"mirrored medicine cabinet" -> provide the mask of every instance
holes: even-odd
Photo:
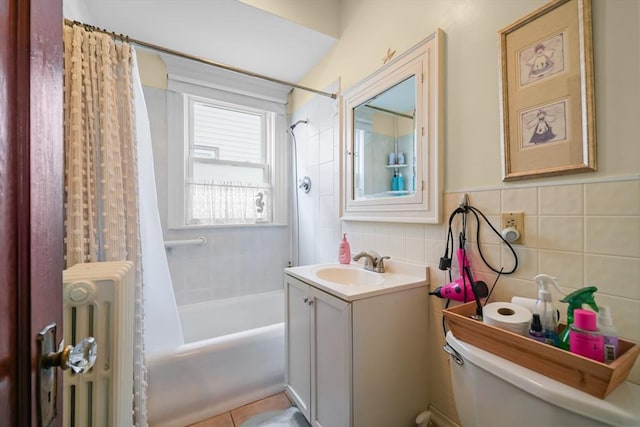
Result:
[[[442,74],[441,47],[443,35],[440,29],[423,41],[388,63],[379,70],[342,93],[342,119],[343,127],[342,150],[343,154],[341,212],[343,220],[439,223],[441,215],[442,183],[441,102]]]

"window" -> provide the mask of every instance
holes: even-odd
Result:
[[[167,96],[167,113],[169,137],[169,228],[224,226],[274,225],[286,223],[286,156],[285,109],[286,91],[279,89],[282,93],[275,103],[273,95],[265,96],[263,85],[238,81],[248,78],[226,75],[220,76],[221,70],[213,72],[210,66],[202,70],[185,70],[183,63],[180,75],[171,73],[172,63],[168,61],[169,89]],[[210,80],[203,81],[203,75]]]
[[[186,192],[188,196],[186,202],[187,224],[247,224],[272,222],[272,201],[271,166],[268,155],[273,144],[274,113],[206,99],[188,96],[187,103],[189,122],[189,144],[188,177],[186,183]]]

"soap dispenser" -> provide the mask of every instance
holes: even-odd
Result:
[[[346,237],[346,233],[344,233],[343,238],[339,246],[339,262],[342,264],[350,264],[351,260],[351,256],[350,245]]]

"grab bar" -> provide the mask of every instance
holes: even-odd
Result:
[[[206,244],[207,240],[205,236],[198,236],[197,238],[191,239],[177,240],[173,240],[165,241],[164,244],[165,248],[167,249],[175,247],[182,246],[196,245],[201,246]]]

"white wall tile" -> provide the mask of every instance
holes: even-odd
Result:
[[[593,254],[598,254],[628,256],[640,258],[640,216],[633,217],[586,217],[586,252]]]
[[[317,225],[320,227],[325,227],[338,228],[339,224],[335,197],[332,195],[321,195],[319,198],[319,205],[318,220]]]
[[[427,224],[423,225],[419,224],[414,224],[416,232],[421,232],[424,236],[426,238],[434,240],[441,239],[446,239],[446,234],[448,230],[448,223],[449,215],[448,213],[441,224]],[[417,229],[420,227],[421,231]],[[409,231],[406,232],[409,233]]]
[[[582,253],[572,252],[566,252],[543,250],[539,250],[539,268],[538,273],[543,273],[555,277],[561,286],[577,289],[582,287],[585,283],[583,271],[584,271],[584,258]]]
[[[502,275],[497,282],[491,297],[490,301],[505,301],[510,302],[513,296],[517,296],[529,298],[537,298],[537,288],[532,281],[518,279],[511,276]],[[494,283],[490,283],[489,287]]]
[[[559,217],[539,216],[539,223],[538,247],[544,249],[561,250],[577,252],[582,252],[584,238],[583,225],[584,221],[582,216],[565,216]]]
[[[534,187],[535,188],[529,188],[507,189],[502,191],[502,212],[523,212],[527,215],[538,215],[538,200],[537,195],[538,189]]]
[[[522,245],[529,247],[538,247],[538,216],[525,214],[524,221],[524,234],[522,237]]]
[[[321,263],[338,262],[338,255],[339,247],[337,235],[337,231],[333,228],[321,227],[317,227],[316,244],[316,259],[313,263]]]
[[[334,181],[335,177],[334,166],[334,162],[330,161],[322,164],[318,168],[319,174],[319,178],[317,184],[317,189],[319,192],[320,196],[334,195]]]
[[[640,215],[640,200],[638,196],[640,193],[640,180],[628,181],[600,183],[594,183],[585,185],[585,209],[587,215],[605,215],[609,216],[622,215]]]
[[[599,292],[609,294],[615,296],[630,298],[640,300],[640,258],[633,258],[587,254],[585,257],[585,285],[593,285],[598,287]]]
[[[388,233],[383,234],[376,234],[375,241],[375,245],[371,249],[375,251],[382,256],[389,255],[391,248],[391,241],[392,235]]]
[[[544,216],[553,215],[582,215],[584,211],[583,192],[583,185],[564,185],[562,186],[552,186],[539,188],[539,214]]]
[[[330,162],[334,160],[334,145],[333,140],[334,132],[332,128],[328,128],[322,131],[319,136],[319,161],[322,165],[322,163]]]
[[[406,237],[402,234],[392,234],[389,239],[389,249],[387,253],[383,253],[380,255],[387,255],[391,257],[391,259],[403,261],[406,261]]]
[[[512,277],[519,278],[526,280],[532,280],[539,272],[539,253],[537,249],[519,246],[513,246],[518,260],[518,265],[516,270],[512,275]],[[505,245],[501,245],[502,257],[502,264],[506,272],[514,268],[515,263],[513,254],[509,248]]]
[[[497,190],[489,190],[487,191],[478,191],[470,193],[470,204],[474,207],[482,211],[486,215],[499,215],[501,212],[502,203],[501,202],[501,191]]]
[[[405,257],[404,259],[408,262],[421,263],[425,263],[425,240],[421,238],[407,237],[405,242],[406,246]]]
[[[306,164],[309,166],[317,166],[319,163],[319,133],[310,134],[306,142],[307,145],[306,150],[307,155]]]

